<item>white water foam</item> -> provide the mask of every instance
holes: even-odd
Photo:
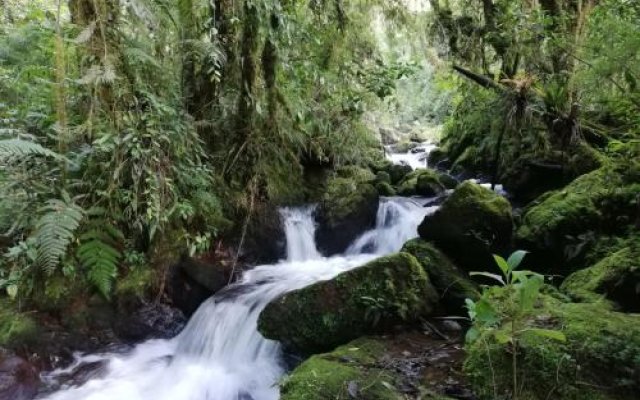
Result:
[[[275,400],[279,398],[278,382],[284,373],[280,343],[263,338],[257,330],[257,322],[260,312],[269,302],[285,292],[301,288],[318,281],[330,279],[340,273],[361,265],[380,255],[398,251],[405,241],[417,236],[416,227],[429,210],[411,199],[388,198],[382,200],[379,207],[377,226],[354,242],[345,256],[322,258],[316,248],[313,234],[315,230],[312,207],[282,209],[282,214],[287,241],[288,259],[275,265],[258,266],[244,273],[240,281],[228,287],[202,304],[180,335],[170,340],[151,340],[138,345],[126,354],[104,354],[81,356],[72,367],[43,375],[45,381],[54,382],[77,367],[90,362],[105,362],[104,369],[100,375],[79,386],[62,388],[45,398],[49,400]]]

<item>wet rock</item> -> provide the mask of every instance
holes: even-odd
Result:
[[[361,234],[375,225],[379,195],[373,184],[375,178],[369,170],[348,170],[330,180],[316,212],[317,229],[315,237],[318,248],[324,255],[330,255],[341,253]]]
[[[427,160],[427,164],[429,167],[441,170],[444,170],[450,167],[450,163],[447,159],[447,153],[441,148],[434,148],[429,154]]]
[[[464,306],[466,298],[476,299],[480,296],[476,284],[471,281],[466,273],[458,268],[449,258],[431,244],[421,239],[415,239],[406,243],[403,247],[401,251],[411,254],[417,259],[422,267],[428,275],[431,281],[439,293],[440,301],[445,307],[448,313],[461,314],[466,314]]]
[[[154,338],[161,339],[167,339],[176,336],[182,329],[186,323],[186,318],[182,312],[165,304],[148,304],[137,310],[131,315],[126,317],[116,324],[115,329],[117,336],[126,341],[135,342]]]
[[[363,335],[375,332],[390,330],[399,323],[410,323],[435,311],[438,297],[426,274],[414,257],[406,253],[400,253],[375,260],[361,267],[345,272],[330,280],[317,283],[302,289],[288,293],[270,303],[260,315],[258,325],[260,331],[265,337],[281,341],[288,348],[306,354],[325,351]]]
[[[427,169],[419,169],[405,176],[398,185],[398,194],[405,196],[412,196],[414,195],[426,197],[433,197],[441,194],[445,191],[445,187],[440,180],[439,173],[433,170]]]
[[[183,258],[180,262],[170,267],[167,288],[167,293],[172,303],[182,311],[187,316],[192,315],[202,302],[224,287],[225,287],[229,280],[226,269],[218,265],[206,263],[190,258]]]
[[[513,230],[513,219],[511,205],[506,199],[490,190],[482,187],[470,181],[466,181],[460,185],[435,213],[425,217],[418,230],[421,238],[432,242],[447,255],[452,258],[459,267],[466,271],[494,270],[494,263],[492,254],[503,254],[510,250]]]
[[[281,400],[317,400],[354,398],[355,399],[378,400],[404,399],[413,398],[427,400],[450,400],[445,391],[470,394],[469,389],[459,380],[463,351],[460,345],[430,339],[424,335],[408,332],[392,336],[359,338],[328,353],[313,356],[296,368],[281,384]]]
[[[413,171],[411,167],[407,165],[400,165],[396,164],[389,167],[388,172],[390,176],[391,180],[391,184],[396,185],[401,181],[409,174]]]
[[[31,400],[36,396],[40,382],[38,372],[35,367],[25,360],[4,350],[0,349],[0,400]]]

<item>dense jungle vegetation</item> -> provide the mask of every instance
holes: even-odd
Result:
[[[640,2],[633,0],[307,0],[0,0],[0,348],[36,349],[48,328],[93,333],[97,313],[127,314],[147,303],[167,301],[171,266],[181,259],[207,260],[222,266],[225,283],[232,281],[244,266],[279,258],[268,242],[276,240],[279,205],[329,204],[325,222],[344,233],[341,223],[359,213],[350,209],[379,196],[439,194],[457,188],[433,219],[442,228],[436,233],[420,226],[420,238],[435,244],[408,243],[402,251],[413,254],[423,265],[455,263],[464,272],[496,273],[493,252],[505,274],[502,287],[478,292],[465,286],[451,308],[459,311],[466,297],[473,327],[465,368],[476,393],[482,398],[631,399],[640,389],[640,322],[640,210]],[[426,139],[440,146],[429,155],[429,165],[439,172],[412,172],[386,162],[383,144],[407,148]],[[462,181],[471,177],[503,185],[510,201],[490,198]],[[583,386],[571,380],[572,371],[604,368],[617,375],[615,383],[594,377]],[[532,322],[543,337],[528,338],[512,327]],[[522,309],[511,296],[532,296]],[[434,272],[436,289],[447,286],[446,279]],[[520,265],[537,273],[511,274]],[[517,249],[527,249],[508,262],[508,256]],[[493,360],[492,369],[485,368],[487,354]],[[566,369],[548,367],[566,361]],[[526,347],[545,348],[541,355]],[[592,338],[611,335],[604,343]]]

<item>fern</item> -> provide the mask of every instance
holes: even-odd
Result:
[[[79,236],[80,244],[76,254],[79,261],[86,270],[88,280],[104,297],[109,298],[111,293],[113,282],[117,275],[118,267],[118,263],[122,256],[121,252],[118,249],[118,244],[124,240],[124,236],[121,231],[108,222],[108,213],[105,209],[98,207],[93,207],[86,212],[89,218],[86,231]]]
[[[47,149],[37,143],[26,140],[14,138],[15,139],[10,139],[0,140],[0,160],[4,160],[19,159],[30,156],[41,156],[54,158],[60,160],[64,160],[65,158],[57,153]]]
[[[34,235],[36,250],[36,264],[41,267],[46,271],[50,273],[56,268],[66,253],[69,245],[73,240],[75,236],[75,232],[84,216],[84,210],[69,200],[63,201],[57,199],[53,199],[48,201],[46,206],[40,210],[44,213],[40,218],[36,224],[36,230]]]
[[[81,244],[77,251],[77,256],[80,262],[87,270],[88,279],[100,292],[105,297],[110,297],[113,281],[117,275],[118,262],[122,255],[113,245],[113,238],[106,233],[98,230],[91,230],[80,236]]]

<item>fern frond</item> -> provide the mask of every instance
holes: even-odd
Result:
[[[36,250],[36,263],[46,271],[50,273],[57,267],[61,259],[65,256],[68,246],[73,240],[77,229],[84,216],[84,210],[71,202],[66,202],[54,199],[48,201],[46,206],[41,209],[44,214],[40,218],[36,224],[36,230],[34,235]]]
[[[7,139],[3,140],[0,140],[0,160],[19,159],[31,156],[41,156],[54,158],[59,160],[63,160],[66,158],[59,154],[48,149],[34,142],[21,139]]]
[[[86,225],[86,231],[79,236],[80,245],[77,250],[76,255],[79,261],[86,271],[88,279],[104,297],[109,298],[111,293],[113,281],[117,276],[119,259],[121,259],[122,255],[118,248],[120,243],[124,242],[124,235],[118,228],[109,222],[107,210],[100,207],[93,207],[86,211],[90,219]]]

